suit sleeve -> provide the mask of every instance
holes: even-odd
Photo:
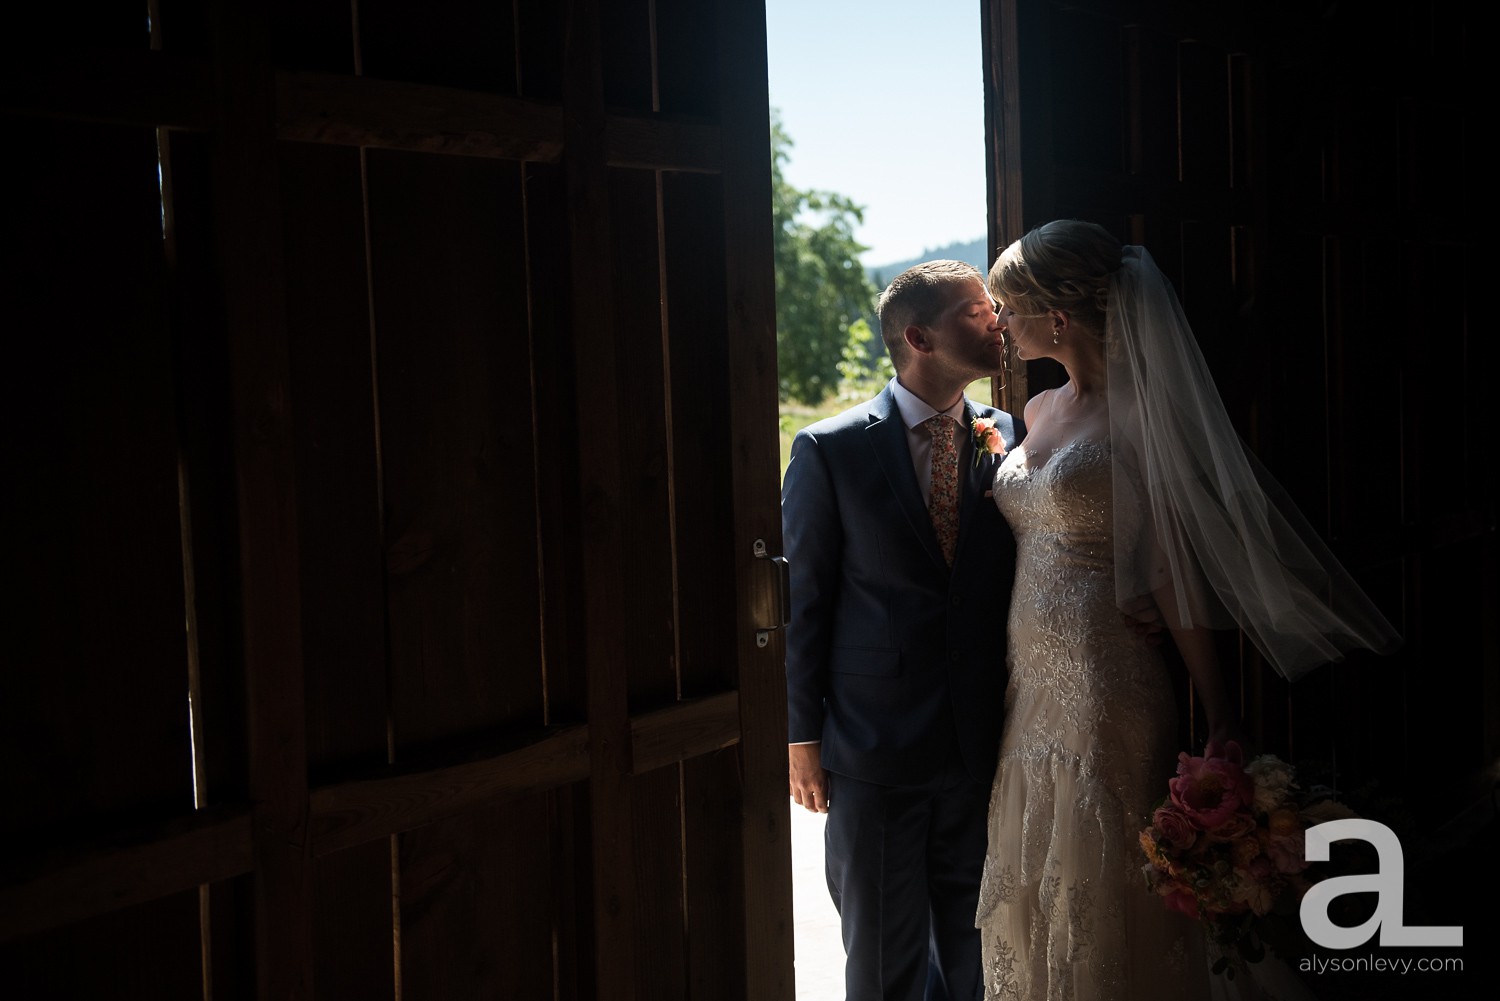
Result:
[[[818,439],[804,430],[794,440],[782,492],[783,541],[789,565],[792,613],[786,636],[789,743],[821,740],[828,672],[827,668],[842,560],[842,530],[834,484]]]

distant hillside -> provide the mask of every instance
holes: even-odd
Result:
[[[984,237],[966,242],[956,242],[932,250],[924,250],[921,256],[907,260],[865,268],[877,287],[882,289],[896,276],[911,266],[924,261],[940,259],[950,259],[964,261],[972,264],[982,272],[987,272],[990,261]]]

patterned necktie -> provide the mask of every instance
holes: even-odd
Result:
[[[944,556],[950,567],[953,562],[958,532],[959,513],[958,508],[958,450],[954,439],[958,424],[948,416],[938,414],[923,423],[933,437],[931,456],[931,486],[929,504],[929,513]]]

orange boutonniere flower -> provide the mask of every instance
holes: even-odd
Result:
[[[994,418],[976,418],[972,423],[972,429],[975,445],[975,465],[977,466],[984,455],[1005,455],[1007,450]]]

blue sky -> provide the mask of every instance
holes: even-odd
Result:
[[[770,98],[794,144],[785,174],[797,187],[836,190],[865,206],[865,221],[858,238],[871,248],[862,258],[868,267],[903,260],[948,243],[975,239],[985,234],[982,56],[979,0],[766,0]]]

